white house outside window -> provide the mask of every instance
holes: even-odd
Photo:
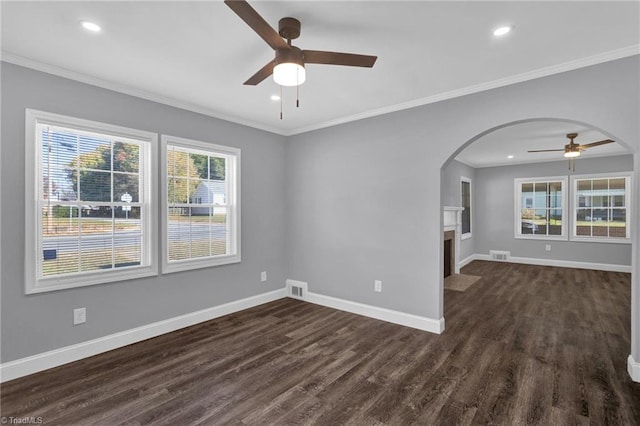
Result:
[[[616,242],[630,241],[630,173],[612,175],[584,175],[572,177],[572,182],[574,206],[573,213],[574,222],[572,236],[572,240]]]
[[[240,149],[163,135],[163,171],[164,223],[165,239],[163,261],[163,273],[240,262]]]
[[[515,224],[515,238],[542,239],[566,239],[566,187],[567,177],[553,177],[549,178],[515,179],[515,195],[516,201]]]
[[[153,227],[152,182],[151,178],[152,146],[157,137],[151,133],[27,109],[26,116],[26,254],[25,258],[26,292],[31,293],[87,285],[157,274]]]

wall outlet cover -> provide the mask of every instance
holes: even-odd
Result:
[[[73,324],[76,325],[82,324],[86,322],[86,308],[78,308],[73,310]]]

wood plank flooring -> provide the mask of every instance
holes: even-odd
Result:
[[[5,383],[1,387],[1,416],[40,417],[45,425],[287,425],[306,424],[329,425],[452,425],[457,424],[640,425],[640,385],[631,381],[625,369],[630,346],[630,274],[476,261],[462,269],[464,273],[483,277],[465,292],[445,291],[446,332],[436,335],[290,299],[280,300],[70,364]]]

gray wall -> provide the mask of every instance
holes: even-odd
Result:
[[[437,319],[442,318],[441,170],[464,146],[488,131],[519,120],[553,118],[589,124],[637,152],[639,147],[638,130],[639,56],[619,60],[462,97],[298,135],[291,139],[287,152],[287,205],[288,213],[287,242],[289,278],[308,281],[310,291]],[[383,279],[383,293],[373,292],[373,279]],[[634,269],[637,273],[637,251]],[[637,185],[633,192],[639,194]]]
[[[285,138],[280,136],[223,121],[8,64],[2,62],[2,162],[1,166],[2,206],[2,307],[2,363],[80,342],[283,287],[285,279],[284,238],[285,231],[284,180]],[[24,175],[25,107],[155,132],[242,148],[242,263],[171,274],[162,276],[24,296]],[[72,308],[87,307],[87,324],[72,327]],[[269,282],[260,284],[260,273],[263,269],[268,272]]]
[[[565,176],[633,170],[633,155],[589,159],[583,158],[576,160],[576,172],[569,172],[566,161],[562,161],[476,169],[476,227],[474,231],[476,253],[489,255],[489,250],[509,250],[512,256],[532,258],[562,260],[625,265],[631,265],[631,244],[536,240],[514,239],[514,178],[557,176]],[[552,252],[545,251],[545,244],[551,244]]]
[[[2,362],[15,359],[281,287],[285,277],[308,281],[311,291],[437,319],[442,317],[442,253],[441,170],[464,146],[492,129],[521,120],[536,118],[555,118],[588,124],[639,152],[639,56],[633,57],[295,136],[284,145],[282,137],[9,65],[2,64]],[[21,211],[24,201],[24,111],[27,107],[243,148],[243,263],[171,275],[29,296],[23,296],[23,220]],[[634,318],[638,319],[639,251],[634,247],[633,258]],[[88,307],[88,324],[71,327],[71,309],[80,306]],[[640,337],[638,327],[634,325],[632,356],[640,361]],[[269,270],[270,281],[266,286],[258,283],[260,270]],[[373,279],[383,279],[383,293],[373,293]],[[640,209],[640,186],[636,173],[635,206]],[[636,242],[639,231],[632,230]]]
[[[475,174],[476,172],[474,168],[453,159],[447,166],[442,169],[442,179],[441,183],[442,191],[442,205],[460,207],[461,205],[461,177],[463,177],[471,179],[471,209],[472,213],[471,218],[471,237],[461,240],[460,249],[460,260],[464,260],[475,253],[475,233],[476,215],[475,211],[476,205],[476,185]]]

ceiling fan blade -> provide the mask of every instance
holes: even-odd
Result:
[[[229,7],[264,40],[275,50],[282,49],[290,49],[290,47],[284,39],[279,35],[277,31],[272,28],[245,0],[225,0],[224,2]]]
[[[318,64],[341,65],[345,66],[368,67],[373,67],[378,57],[376,56],[365,55],[346,53],[309,50],[303,50],[304,60],[305,63]]]
[[[611,143],[615,142],[615,141],[608,139],[604,139],[606,140],[603,140],[587,144],[582,144],[580,145],[580,149],[585,149],[594,147]]]
[[[275,65],[275,61],[272,60],[263,67],[247,80],[242,84],[247,85],[256,85],[260,83],[268,77],[273,73],[273,69]]]
[[[547,149],[545,150],[532,150],[526,151],[530,153],[541,152],[555,152],[566,151],[563,149]]]

